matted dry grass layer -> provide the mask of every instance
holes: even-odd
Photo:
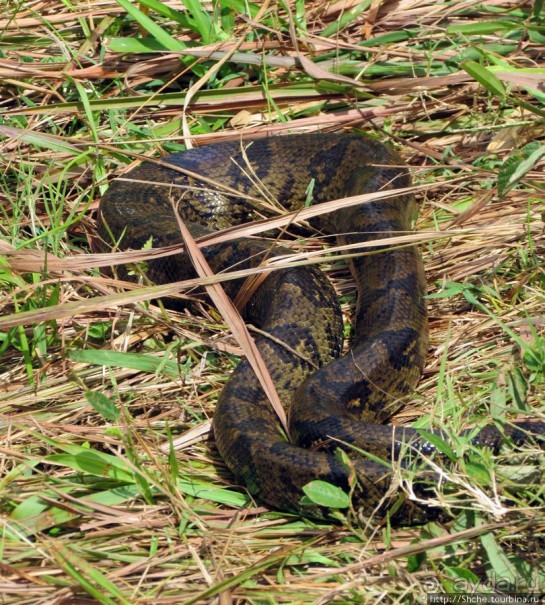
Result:
[[[457,518],[450,524],[398,530],[317,523],[266,510],[237,487],[206,437],[216,399],[242,351],[218,313],[204,302],[193,312],[175,313],[145,302],[174,288],[128,284],[99,274],[97,268],[126,260],[144,263],[149,251],[109,255],[91,255],[95,209],[108,181],[141,159],[181,148],[187,134],[198,145],[249,134],[260,136],[291,131],[365,129],[395,143],[412,170],[422,210],[413,240],[421,243],[428,278],[431,344],[423,379],[396,422],[443,426],[452,431],[494,417],[543,417],[544,366],[543,161],[539,153],[514,187],[498,193],[498,176],[518,150],[543,137],[543,99],[537,91],[544,76],[542,24],[528,2],[422,2],[407,0],[396,3],[320,2],[260,3],[246,12],[242,2],[233,20],[214,18],[219,30],[211,36],[206,20],[183,24],[167,7],[186,15],[193,3],[162,2],[163,16],[141,4],[105,2],[10,2],[0,16],[0,162],[0,255],[0,603],[36,604],[133,603],[347,603],[423,601],[428,592],[501,585],[534,592],[543,589],[543,499],[541,455],[500,458],[498,468],[484,451],[448,471],[458,493],[438,496]],[[355,288],[343,264],[322,251],[321,239],[296,242],[292,262],[317,262],[319,253],[350,318]],[[462,66],[467,58],[492,69],[507,94],[494,94],[495,80],[479,82]],[[148,52],[132,43],[148,29],[168,50]],[[507,462],[534,487],[512,491],[513,471]],[[136,13],[126,17],[132,6],[164,29],[157,31]],[[202,4],[208,16],[230,3]]]

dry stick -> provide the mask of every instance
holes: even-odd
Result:
[[[176,297],[182,292],[198,287],[241,278],[245,278],[257,273],[283,269],[285,265],[279,264],[272,259],[265,267],[259,267],[221,274],[213,274],[209,276],[152,286],[142,286],[129,282],[118,282],[132,291],[96,297],[92,299],[80,300],[59,304],[46,308],[23,311],[0,317],[0,329],[7,329],[21,325],[29,325],[36,322],[56,320],[88,312],[111,308],[164,297]],[[148,259],[159,258],[169,255],[162,252],[150,255],[148,251],[129,251],[120,253],[83,255],[90,266],[113,266],[117,264],[125,264],[130,261],[139,262]],[[30,263],[23,258],[15,256],[16,260],[11,262],[10,266],[20,270],[32,271],[43,270],[44,255],[34,256]],[[390,247],[393,243],[406,240],[412,236],[402,236],[402,238],[388,238],[363,244],[362,247],[376,246],[382,243]],[[289,265],[311,265],[322,262],[322,258],[312,258]],[[425,238],[418,237],[418,241],[432,241],[445,237],[445,234],[433,234]],[[57,258],[58,271],[66,270],[73,264]],[[361,253],[336,255],[336,261],[361,256]],[[123,259],[114,260],[122,255]],[[20,253],[14,250],[15,255]],[[448,237],[453,237],[449,232]]]
[[[266,268],[257,268],[156,286],[140,287],[132,293],[125,293],[103,296],[92,300],[90,305],[87,301],[76,301],[37,310],[24,311],[0,318],[0,329],[6,329],[20,325],[72,316],[92,310],[104,309],[165,296],[175,296],[180,292],[196,286],[245,277],[257,272],[269,271],[274,268],[271,264]],[[271,229],[290,224],[294,219],[303,220],[342,208],[398,195],[430,190],[446,183],[430,183],[428,184],[393,190],[381,191],[323,203],[281,216],[223,230],[199,240],[197,246],[211,245],[232,239],[236,237],[253,235]],[[60,259],[48,254],[48,271],[63,271],[93,267],[112,266],[157,258],[179,253],[182,246],[178,245],[149,251],[125,251],[120,253],[80,255],[74,258]],[[24,271],[42,271],[46,259],[42,253],[28,250],[23,257],[22,252],[0,242],[0,252],[8,257],[10,267],[15,270]],[[470,236],[475,233],[482,234],[484,227],[476,229],[464,229],[428,234],[424,237],[418,236],[418,241],[430,241],[447,237]],[[387,238],[384,242],[380,240],[360,246],[363,248],[382,244],[390,246],[401,241],[397,238]],[[189,173],[197,178],[210,182],[211,180],[194,173]],[[321,259],[313,259],[299,264],[313,264]],[[465,177],[449,180],[450,184],[460,181]],[[348,254],[336,258],[350,258],[357,254]],[[154,163],[171,166],[157,159]],[[233,195],[241,195],[238,191],[232,190]],[[402,236],[403,240],[411,236]],[[186,174],[190,171],[180,170]],[[131,283],[130,288],[136,287]]]
[[[203,237],[196,242],[199,247],[221,243],[240,237],[246,237],[289,225],[296,221],[302,221],[343,208],[389,198],[393,196],[425,191],[445,185],[445,183],[431,183],[400,189],[379,191],[322,203],[274,217],[251,222],[247,224],[230,227]],[[183,250],[183,246],[179,244],[148,250],[126,250],[122,252],[109,253],[84,254],[61,259],[51,254],[47,255],[49,272],[86,269],[105,266],[109,267],[132,262],[140,262],[177,254]],[[10,267],[15,270],[31,272],[42,272],[45,260],[43,252],[26,250],[23,253],[12,246],[0,241],[0,253],[8,256]],[[462,229],[443,232],[429,232],[417,239],[417,243],[447,237],[461,237],[483,232],[483,226],[476,229]],[[174,189],[177,185],[130,179],[121,177],[117,180],[167,186]],[[401,242],[396,238],[390,238],[384,241],[378,240],[371,245],[391,244]],[[242,277],[249,274],[241,272],[234,277],[223,274],[221,280]],[[223,190],[240,197],[241,193],[224,185]],[[183,170],[192,176],[216,184],[210,179],[206,179],[198,174]],[[451,180],[448,184],[461,182],[464,177]],[[194,280],[189,280],[188,287],[195,285]],[[169,165],[160,161],[155,161],[159,165]],[[362,244],[362,248],[368,247],[372,244]],[[169,287],[169,292],[162,295],[168,295],[173,289]]]
[[[220,283],[205,285],[207,292],[229,328],[239,343],[247,359],[255,373],[265,393],[276,413],[283,427],[287,431],[287,419],[273,382],[259,351],[243,320],[238,311],[226,294]],[[190,232],[181,218],[173,203],[173,207],[181,234],[185,244],[187,252],[197,273],[201,278],[215,276],[213,272]]]

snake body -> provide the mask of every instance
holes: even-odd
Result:
[[[316,516],[325,514],[319,506],[302,504],[303,486],[318,478],[348,490],[355,485],[356,503],[365,516],[389,507],[397,496],[389,494],[391,471],[377,460],[354,455],[352,445],[390,462],[409,441],[415,441],[422,453],[434,450],[415,431],[384,424],[419,381],[427,353],[426,283],[421,257],[416,246],[366,247],[367,253],[348,260],[358,291],[354,333],[349,353],[341,357],[343,326],[337,297],[328,280],[315,265],[292,266],[269,274],[244,308],[245,320],[262,331],[256,342],[289,416],[289,439],[282,433],[277,418],[247,360],[238,366],[220,395],[214,419],[214,434],[219,452],[235,476],[258,499],[278,509]],[[115,181],[101,202],[98,228],[103,240],[114,241],[122,248],[142,248],[152,237],[154,248],[181,242],[180,230],[174,216],[173,201],[194,236],[274,215],[279,207],[292,212],[307,205],[310,183],[313,204],[377,191],[406,188],[410,183],[408,173],[395,153],[373,138],[357,135],[310,134],[263,138],[251,141],[219,143],[167,156],[160,164],[144,163],[125,176],[130,182]],[[395,194],[387,198],[347,207],[311,220],[312,228],[335,236],[339,245],[355,245],[411,231],[418,207],[411,195]],[[281,247],[249,238],[206,247],[202,250],[214,272],[256,267],[266,258],[286,253]],[[172,282],[194,277],[188,258],[173,256],[149,262],[148,274],[154,282]],[[396,518],[404,522],[429,519],[429,513],[407,502],[397,508]],[[495,447],[502,436],[492,427],[481,432],[478,441]],[[333,453],[340,443],[348,444],[352,462],[348,464]],[[228,293],[233,298],[242,284],[237,280],[223,282]],[[266,192],[268,204],[251,202]]]

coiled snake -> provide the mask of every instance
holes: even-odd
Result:
[[[289,416],[289,442],[282,433],[277,419],[247,361],[241,362],[221,393],[214,418],[216,445],[229,468],[251,493],[275,508],[322,517],[324,510],[301,505],[302,487],[319,478],[349,490],[352,471],[357,478],[356,503],[366,516],[391,504],[397,495],[388,495],[392,472],[377,460],[354,456],[349,466],[332,453],[340,442],[358,447],[387,461],[397,457],[404,444],[412,440],[422,453],[434,450],[412,430],[383,424],[418,383],[427,353],[426,283],[420,254],[415,246],[380,247],[348,261],[359,291],[351,350],[341,358],[343,326],[336,294],[317,266],[295,266],[270,273],[244,308],[245,319],[264,333],[256,342]],[[154,248],[182,241],[171,203],[177,201],[181,215],[195,235],[232,226],[274,214],[270,206],[249,202],[265,191],[273,203],[291,211],[305,206],[311,184],[312,204],[382,190],[407,188],[410,180],[398,157],[375,139],[358,135],[311,134],[264,138],[251,141],[219,143],[168,156],[159,164],[145,163],[128,173],[133,182],[114,182],[100,204],[99,231],[104,241],[116,241],[121,248],[142,248],[152,236]],[[388,198],[335,211],[312,220],[311,227],[336,236],[339,245],[357,244],[410,231],[418,208],[411,195],[395,195]],[[205,257],[215,272],[258,266],[264,258],[285,253],[282,249],[250,238],[204,248]],[[178,281],[194,276],[188,259],[172,256],[149,263],[148,274],[154,282]],[[396,510],[396,520],[406,521],[428,519],[428,512],[405,503]],[[482,430],[475,442],[496,447],[503,436],[492,426]],[[209,184],[210,179],[240,192],[239,198]],[[526,426],[506,430],[516,441],[523,438]],[[228,294],[234,297],[241,280],[224,283]],[[533,427],[543,434],[545,425]],[[201,183],[195,174],[209,180]]]

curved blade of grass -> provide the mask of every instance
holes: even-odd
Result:
[[[126,353],[118,351],[100,350],[74,350],[68,354],[69,359],[76,362],[80,362],[116,368],[128,368],[143,372],[155,372],[160,371],[171,379],[175,380],[180,378],[180,370],[177,363],[172,361],[154,357],[144,354]]]
[[[137,95],[122,97],[89,100],[89,105],[92,111],[122,109],[140,109],[146,104],[174,106],[178,107],[182,105],[185,98],[184,92],[162,93],[150,95]],[[263,102],[263,88],[259,86],[248,86],[243,88],[227,88],[204,90],[199,91],[198,96],[192,100],[193,106],[210,106],[239,103]],[[287,85],[275,85],[267,87],[272,99],[294,99],[321,98],[324,93],[317,88],[316,82],[293,82]],[[41,105],[24,107],[23,109],[7,110],[4,115],[56,114],[55,113],[71,111],[78,112],[83,108],[81,102],[64,102],[62,103],[51,103],[46,106]]]
[[[522,24],[511,21],[503,20],[497,20],[493,21],[486,21],[457,24],[448,26],[446,30],[448,34],[461,34],[467,36],[478,35],[484,35],[497,34],[503,31],[509,31],[515,29],[520,29]]]
[[[79,586],[89,594],[105,605],[131,605],[131,601],[128,600],[114,583],[109,580],[99,569],[92,565],[88,559],[81,558],[59,540],[49,540],[49,545],[50,551],[60,566],[70,576],[76,581]]]
[[[130,15],[135,19],[142,28],[155,38],[168,50],[175,51],[183,50],[188,47],[182,42],[174,38],[170,34],[143,12],[134,4],[126,0],[116,0],[117,3]],[[145,5],[145,2],[140,3]]]
[[[101,452],[80,447],[80,446],[73,445],[69,447],[69,452],[58,454],[54,454],[44,457],[44,462],[61,465],[86,474],[90,474],[99,477],[106,477],[123,482],[134,483],[135,479],[134,472],[128,468],[122,459]]]
[[[16,507],[10,515],[10,519],[18,524],[25,535],[42,532],[48,529],[62,525],[73,519],[78,518],[78,514],[63,507],[53,505],[50,500],[57,500],[60,496],[51,490],[45,489],[34,495],[27,498]],[[87,508],[95,502],[103,506],[117,506],[138,497],[141,492],[135,485],[123,485],[112,489],[95,492],[81,498],[82,507]],[[57,491],[65,492],[76,491],[82,487],[75,484],[73,488],[57,487]]]
[[[283,427],[287,432],[287,418],[273,382],[259,351],[240,314],[225,292],[221,284],[211,284],[205,286],[208,294],[221,314],[223,318],[242,348],[260,383],[276,413]],[[197,274],[201,277],[209,277],[214,275],[205,258],[185,224],[176,211],[179,228],[187,250]]]
[[[496,96],[504,99],[507,93],[504,85],[492,72],[475,61],[469,60],[462,63],[461,67],[487,90]]]
[[[541,146],[536,142],[532,142],[522,148],[516,155],[509,158],[505,161],[499,172],[497,181],[498,193],[502,197],[518,183],[536,164],[545,154],[545,146]]]
[[[218,40],[225,39],[228,35],[219,31],[209,13],[203,10],[202,3],[198,0],[185,0],[184,4],[190,12],[190,16],[186,17],[190,28],[199,33],[202,39],[205,44]]]
[[[190,21],[183,13],[157,0],[139,0],[139,4],[148,8],[163,16],[188,28],[192,28]]]
[[[349,25],[365,10],[371,5],[371,0],[367,0],[357,3],[356,5],[343,12],[338,19],[331,23],[323,29],[320,35],[325,38],[327,38],[338,35],[339,32]]]
[[[81,153],[81,149],[67,142],[63,139],[56,136],[5,125],[0,125],[0,136],[4,136],[10,139],[19,140],[32,146],[49,149],[56,152],[78,155]]]

